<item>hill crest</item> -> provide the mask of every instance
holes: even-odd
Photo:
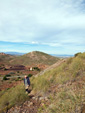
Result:
[[[42,52],[38,51],[34,51],[30,52],[21,56],[16,57],[14,60],[13,59],[11,63],[16,64],[29,65],[43,64],[46,65],[51,65],[58,61],[59,59],[59,58],[52,56]]]

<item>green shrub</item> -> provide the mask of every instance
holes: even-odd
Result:
[[[21,80],[21,77],[19,77],[14,81],[17,81]]]
[[[70,65],[69,68],[69,72],[73,74],[75,77],[76,73],[81,72],[85,70],[85,65],[82,61],[82,59],[81,59],[77,57],[76,57]]]
[[[3,79],[4,80],[8,80],[7,76],[8,77],[12,76],[8,74],[4,76]]]
[[[19,71],[16,72],[19,73]]]
[[[85,60],[85,52],[83,53],[78,55],[78,57],[84,60]]]
[[[6,76],[5,77],[4,75],[3,80],[8,80]]]
[[[12,75],[8,74],[4,76],[9,77]]]
[[[73,59],[74,58],[70,58],[67,60],[67,64],[71,64],[71,63]]]
[[[76,57],[81,54],[82,54],[80,51],[78,54],[77,52],[74,56]]]
[[[48,80],[43,76],[39,76],[39,78],[38,76],[36,80],[33,76],[31,79],[31,83],[33,88],[33,90],[37,91],[41,91],[41,90],[45,92],[49,87],[50,83],[49,85],[50,81]]]
[[[8,69],[4,68],[4,72],[5,71]]]
[[[32,77],[33,75],[32,74],[28,74],[28,77]]]
[[[40,71],[41,70],[37,67],[33,67],[34,70]]]
[[[27,94],[25,93],[25,89],[22,83],[21,85],[18,85],[18,86],[11,88],[8,90],[5,91],[5,92],[3,93],[3,90],[2,93],[0,92],[1,95],[0,95],[0,108],[2,110],[5,108],[9,106],[11,106],[12,107],[14,105],[20,104],[23,103],[25,100],[29,99],[29,97],[27,96]],[[3,94],[3,95],[2,95]],[[5,111],[6,112],[6,111]]]

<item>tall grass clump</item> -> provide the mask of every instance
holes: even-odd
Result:
[[[31,84],[33,88],[33,90],[36,92],[37,91],[41,92],[39,91],[44,92],[48,89],[49,85],[49,80],[48,82],[46,78],[43,77],[45,76],[41,77],[43,76],[39,76],[39,77],[36,78],[38,79],[32,78],[31,80]]]
[[[82,74],[85,70],[85,53],[81,53],[83,54],[80,54],[76,57],[74,58],[72,62],[69,66],[69,71],[73,77],[75,77],[81,75],[82,75]]]
[[[23,84],[19,85],[15,87],[11,88],[3,93],[3,91],[0,92],[0,109],[1,111],[5,111],[6,113],[6,110],[15,105],[23,103],[27,98],[28,100],[28,97],[26,93],[25,92],[24,86],[22,85]]]
[[[75,113],[80,113],[82,109],[82,105],[84,104],[85,100],[84,96],[85,90],[85,88],[82,84],[82,87],[80,87],[81,85],[79,87],[79,83],[78,82],[80,81],[76,82],[76,84],[73,84],[69,86],[66,86],[62,88],[58,89],[58,90],[55,95],[54,97],[52,93],[52,95],[53,99],[50,98],[50,103],[51,103],[55,106],[50,106],[49,104],[49,106],[46,110],[46,112],[52,113],[50,112],[57,113],[72,113],[70,112]],[[82,82],[83,85],[84,81],[84,79]]]

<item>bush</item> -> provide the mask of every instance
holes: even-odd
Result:
[[[29,73],[28,77],[32,77],[34,75],[30,74]]]
[[[3,79],[4,80],[8,80],[7,76],[8,77],[12,76],[8,74],[4,76]]]
[[[9,106],[12,107],[12,106],[22,104],[24,101],[29,99],[28,95],[25,93],[25,89],[23,85],[21,84],[22,85],[18,85],[15,87],[11,88],[8,90],[6,90],[3,94],[3,91],[0,92],[1,96],[0,94],[0,110],[4,110],[2,109],[7,110],[4,108],[9,108]],[[5,110],[5,112],[6,112],[6,111]]]
[[[21,77],[19,77],[14,81],[20,81],[21,79]]]
[[[12,75],[8,74],[4,76],[9,77]]]
[[[77,52],[74,56],[76,57],[80,54],[82,54],[80,51],[78,54]]]
[[[16,72],[19,73],[19,71]]]
[[[37,67],[33,67],[34,70],[40,71],[41,70]]]
[[[8,69],[4,68],[4,72],[5,71]]]
[[[5,77],[4,75],[3,80],[8,80],[6,76]]]

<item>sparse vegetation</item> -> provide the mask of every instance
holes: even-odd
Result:
[[[14,80],[17,81],[21,80],[21,77],[18,77],[18,78]]]
[[[41,89],[45,87],[47,86],[45,85],[49,86],[56,83],[59,84],[61,83],[62,84],[69,80],[71,80],[77,77],[77,76],[81,76],[84,75],[85,69],[85,62],[84,64],[85,59],[83,59],[81,58],[82,54],[78,56],[77,57],[68,59],[67,62],[65,62],[61,65],[56,68],[54,68],[54,69],[47,72],[43,75],[38,77],[37,76],[37,80],[36,78],[32,78],[33,83],[35,83],[34,88],[35,89],[37,90],[36,85],[37,87],[37,84],[41,86],[41,87],[38,88]],[[43,82],[44,82],[47,81],[46,84],[43,84]],[[83,53],[84,58],[85,56],[85,54]],[[51,85],[48,85],[49,84]]]
[[[85,53],[81,53],[83,54],[77,54],[76,57],[67,59],[67,61],[62,63],[62,64],[55,68],[51,70],[46,72],[42,75],[37,77],[35,77],[30,74],[29,76],[33,76],[30,78],[32,87],[32,91],[34,94],[43,95],[48,95],[48,98],[49,104],[47,107],[44,103],[43,107],[40,106],[40,108],[38,110],[39,113],[72,113],[80,113],[81,110],[83,105],[84,105],[85,99],[84,97],[85,93]],[[15,87],[9,89],[5,91],[1,91],[0,94],[0,109],[3,111],[5,111],[14,105],[20,104],[24,102],[27,98],[30,98],[25,94],[25,90],[23,85],[22,84]],[[10,93],[10,97],[9,95]]]
[[[8,69],[4,68],[4,72],[5,71]]]
[[[4,76],[9,77],[12,75],[8,74]]]
[[[32,77],[33,75],[32,74],[28,74],[28,77]]]
[[[36,66],[36,64],[48,65],[52,65],[53,64],[59,60],[59,58],[52,56],[42,52],[36,51],[32,51],[34,52],[31,52],[21,56],[18,56],[11,61],[11,64],[17,64],[28,65],[32,65]]]
[[[8,80],[6,76],[5,77],[4,75],[3,80]]]
[[[75,57],[79,55],[79,54],[83,54],[80,52],[78,53],[77,53],[74,55]]]
[[[40,71],[41,70],[37,67],[33,67],[34,70]]]
[[[52,113],[67,113],[71,112],[75,113],[76,112],[80,113],[79,110],[81,110],[81,108],[85,100],[84,95],[85,90],[85,86],[83,84],[85,81],[84,82],[85,76],[85,53],[83,53],[73,58],[69,58],[68,60],[58,67],[57,67],[54,69],[47,72],[44,75],[40,76],[36,77],[38,78],[32,78],[32,80],[31,80],[34,92],[36,92],[42,94],[43,94],[43,90],[45,94],[46,93],[50,90],[48,89],[52,90],[51,88],[52,86],[56,86],[56,88],[59,84],[60,86],[60,88],[56,90],[58,91],[55,93],[51,93],[52,98],[49,99],[51,104],[50,104],[48,108],[47,108],[43,110],[45,111],[41,110],[42,112],[41,113],[47,112]],[[77,81],[82,81],[80,86],[79,87],[79,82]],[[72,81],[76,81],[76,82],[72,84]],[[70,86],[67,84],[71,84]]]
[[[4,80],[8,80],[7,76],[8,77],[12,76],[8,74],[4,76],[3,79]]]
[[[23,84],[19,85],[15,87],[8,89],[10,90],[2,91],[0,93],[0,113],[2,112],[6,112],[6,110],[13,106],[13,105],[18,104],[18,105],[22,103],[27,99],[29,99],[27,95],[26,93],[25,95],[25,90],[23,85],[21,85]]]
[[[19,71],[16,72],[19,73]]]

